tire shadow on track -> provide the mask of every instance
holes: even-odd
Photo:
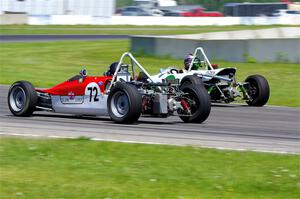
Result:
[[[211,106],[214,107],[223,107],[234,108],[247,107],[251,107],[249,105],[245,104],[232,104],[218,103],[212,103]]]
[[[113,121],[107,116],[103,117],[95,116],[87,116],[71,115],[49,114],[37,113],[33,113],[33,115],[29,117],[25,117],[34,119],[34,117],[47,118],[51,118],[70,119],[75,119],[89,121],[97,121],[105,123],[119,124]],[[143,120],[140,119],[146,119],[150,118],[150,117],[147,117],[141,116],[139,120],[136,122],[132,124],[121,124],[119,125],[133,126],[141,124],[161,125],[170,125],[182,123],[184,122],[180,121],[156,121],[162,118],[157,117],[151,117],[151,119],[151,121]],[[6,115],[6,117],[15,118],[19,118],[21,117],[16,117],[12,115]],[[59,122],[57,121],[48,120],[46,121],[53,122]],[[60,121],[63,122],[67,122],[65,121]]]

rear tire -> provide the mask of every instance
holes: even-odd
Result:
[[[120,83],[118,82],[112,89],[108,97],[107,106],[109,115],[113,121],[114,120],[117,123],[124,123],[128,124],[136,122],[139,118],[141,114],[142,108],[142,99],[140,94],[139,94],[137,88],[132,85],[124,83]]]
[[[198,76],[194,75],[187,75],[189,76],[184,76],[186,77],[182,78],[181,83],[181,87],[188,85],[203,85],[203,82],[202,81]]]
[[[32,115],[33,111],[34,111],[37,104],[38,97],[36,92],[34,88],[30,82],[24,81],[16,81],[10,88],[8,94],[8,104],[9,108],[13,115],[18,116],[28,116]]]
[[[181,90],[186,93],[188,93],[188,97],[195,102],[195,105],[191,104],[189,104],[189,105],[191,109],[191,116],[180,116],[181,120],[187,123],[201,123],[205,121],[208,117],[210,113],[211,109],[211,105],[210,98],[208,94],[206,89],[202,86],[200,85],[187,85],[187,84],[181,86]]]
[[[269,98],[270,92],[270,90],[269,85],[267,81],[263,76],[259,75],[252,75],[248,77],[247,77],[245,81],[249,83],[249,87],[247,90],[248,94],[251,96],[252,100],[249,100],[245,102],[250,106],[262,106],[266,104]]]

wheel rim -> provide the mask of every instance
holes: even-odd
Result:
[[[192,116],[195,112],[196,112],[199,107],[199,103],[195,93],[193,92],[189,92],[189,97],[190,101],[189,99],[189,104]]]
[[[191,114],[193,115],[197,110],[199,108],[200,104],[197,98],[195,93],[193,91],[189,90],[188,89],[185,93],[189,94],[188,95],[187,99],[186,97],[185,100],[188,104],[190,108]],[[185,116],[190,117],[191,115],[187,115]]]
[[[111,109],[114,115],[118,117],[122,117],[126,115],[129,111],[129,101],[128,97],[124,92],[118,91],[112,96],[111,105]]]
[[[256,84],[254,83],[256,82],[249,82],[249,86],[248,93],[251,97],[252,99],[252,101],[257,98],[258,94],[258,88]]]
[[[11,106],[12,109],[17,112],[21,111],[25,107],[26,99],[26,95],[24,89],[18,86],[17,86],[13,88],[10,95],[9,102]]]

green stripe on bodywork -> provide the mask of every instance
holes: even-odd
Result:
[[[174,75],[170,75],[165,78],[168,80],[174,80],[175,78],[175,76]]]

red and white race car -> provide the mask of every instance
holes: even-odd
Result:
[[[176,114],[185,122],[193,122],[200,123],[206,120],[210,113],[210,98],[204,87],[185,84],[181,85],[177,82],[166,81],[159,83],[155,83],[147,72],[129,52],[125,52],[121,57],[119,61],[112,64],[107,72],[102,76],[87,76],[86,70],[82,70],[79,75],[76,75],[68,80],[49,89],[38,89],[33,87],[32,84],[26,81],[17,81],[10,87],[8,95],[8,105],[11,112],[16,116],[30,116],[35,111],[48,111],[78,115],[101,116],[109,115],[111,119],[118,123],[132,123],[138,120],[141,114],[146,114],[154,116],[165,117]],[[126,60],[130,64],[124,64]],[[129,61],[124,59],[129,57]]]

